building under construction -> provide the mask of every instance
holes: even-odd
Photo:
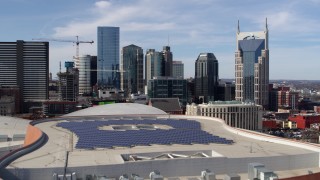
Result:
[[[57,74],[59,79],[59,100],[62,101],[72,101],[76,103],[79,92],[79,87],[78,89],[79,83],[79,73],[78,69],[74,68],[74,62],[65,62],[66,72],[60,72]]]

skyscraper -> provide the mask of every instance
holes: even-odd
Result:
[[[163,62],[162,69],[162,76],[164,76],[171,77],[172,75],[172,60],[173,62],[172,57],[173,59],[172,52],[170,50],[170,46],[165,46],[163,47],[162,56],[162,64]]]
[[[90,75],[91,79],[90,80],[90,86],[92,87],[97,85],[97,56],[91,56],[90,63],[90,71],[91,69]]]
[[[20,96],[22,104],[21,110],[24,112],[28,112],[28,108],[34,104],[37,101],[48,99],[48,86],[49,82],[48,78],[49,72],[49,42],[30,42],[19,40],[15,42],[0,42],[0,86],[14,87],[18,87],[20,90]]]
[[[138,93],[139,92],[143,92],[143,50],[142,48],[132,44],[133,45],[126,46],[122,48],[121,53],[121,61],[120,65],[121,73],[121,88],[125,93],[128,98],[130,94]]]
[[[252,32],[240,32],[239,21],[238,24],[238,30],[236,36],[237,42],[236,46],[235,59],[235,68],[236,90],[236,100],[244,102],[250,102],[255,103],[261,105],[265,108],[269,107],[268,106],[268,102],[269,74],[269,60],[268,37],[268,33],[267,20],[265,30],[266,31]]]
[[[204,102],[205,103],[216,100],[217,96],[216,94],[218,83],[218,61],[214,55],[213,53],[200,53],[195,63],[195,94],[196,102],[200,103]]]
[[[98,73],[97,76],[98,86],[101,88],[120,88],[119,75],[119,52],[120,54],[119,47],[119,34],[120,28],[118,27],[98,27],[97,32],[97,40],[98,44],[97,51],[98,49],[97,56],[97,69]]]
[[[173,61],[172,66],[173,72],[172,76],[176,78],[182,78],[183,80],[184,76],[184,63],[183,65],[182,61]]]
[[[162,56],[160,52],[155,51],[155,49],[148,49],[145,56],[145,83],[147,84],[149,80],[153,79],[153,78],[158,76],[162,76]]]
[[[91,75],[91,68],[90,70],[91,64],[91,58],[93,58],[89,55],[83,55],[85,56],[80,56],[78,60],[79,79],[79,94],[88,94],[92,92],[91,83],[90,85]]]

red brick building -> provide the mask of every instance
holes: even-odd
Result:
[[[310,128],[310,124],[319,123],[320,123],[320,115],[318,114],[298,114],[296,115],[291,116],[288,118],[291,122],[292,121],[297,123],[297,128],[303,129],[308,128]]]
[[[298,105],[298,102],[299,96],[298,92],[296,92],[290,91],[290,87],[278,87],[278,107],[291,107],[291,109],[296,109]]]
[[[264,120],[263,119],[262,124],[263,129],[274,129],[278,127],[277,122],[274,120]]]

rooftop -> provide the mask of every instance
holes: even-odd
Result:
[[[279,171],[302,169],[319,169],[319,146],[300,143],[251,131],[229,127],[221,119],[195,116],[175,115],[169,115],[153,107],[137,104],[113,104],[89,108],[49,121],[36,124],[37,128],[46,133],[49,138],[46,144],[40,148],[16,160],[7,167],[15,171],[19,169],[26,170],[31,170],[39,168],[52,174],[52,170],[64,167],[66,160],[66,152],[68,152],[68,168],[75,170],[82,177],[88,174],[104,172],[112,177],[118,177],[122,173],[136,173],[145,178],[152,170],[157,169],[166,177],[193,176],[201,170],[209,168],[218,174],[235,173],[243,173],[247,171],[247,164],[251,162],[259,162],[265,164],[268,169]],[[158,131],[168,132],[172,130],[179,131],[180,122],[186,122],[182,125],[194,124],[191,127],[198,126],[206,134],[213,136],[218,136],[224,139],[230,140],[234,143],[196,142],[181,143],[173,141],[167,145],[156,142],[141,145],[134,143],[130,146],[118,145],[110,147],[98,147],[90,148],[76,147],[82,138],[76,131],[60,126],[61,124],[76,123],[85,123],[80,129],[98,143],[110,141],[106,139],[95,140],[100,138],[92,132],[91,124],[97,130],[124,133],[136,131],[147,130],[152,134],[141,136],[141,138],[158,138],[162,140],[170,138],[160,134],[154,136]],[[297,176],[297,171],[289,171],[280,175],[284,177]],[[112,137],[113,142],[127,142],[126,137]],[[179,122],[178,124],[170,124],[170,121]],[[135,107],[139,105],[139,109],[134,113]],[[172,138],[179,138],[183,135],[176,135]],[[95,123],[103,124],[96,127]],[[189,128],[180,127],[184,130]],[[230,168],[234,171],[229,172]]]

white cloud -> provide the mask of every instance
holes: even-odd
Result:
[[[100,9],[105,9],[111,6],[111,3],[108,1],[98,1],[95,3],[95,7],[99,8]]]

